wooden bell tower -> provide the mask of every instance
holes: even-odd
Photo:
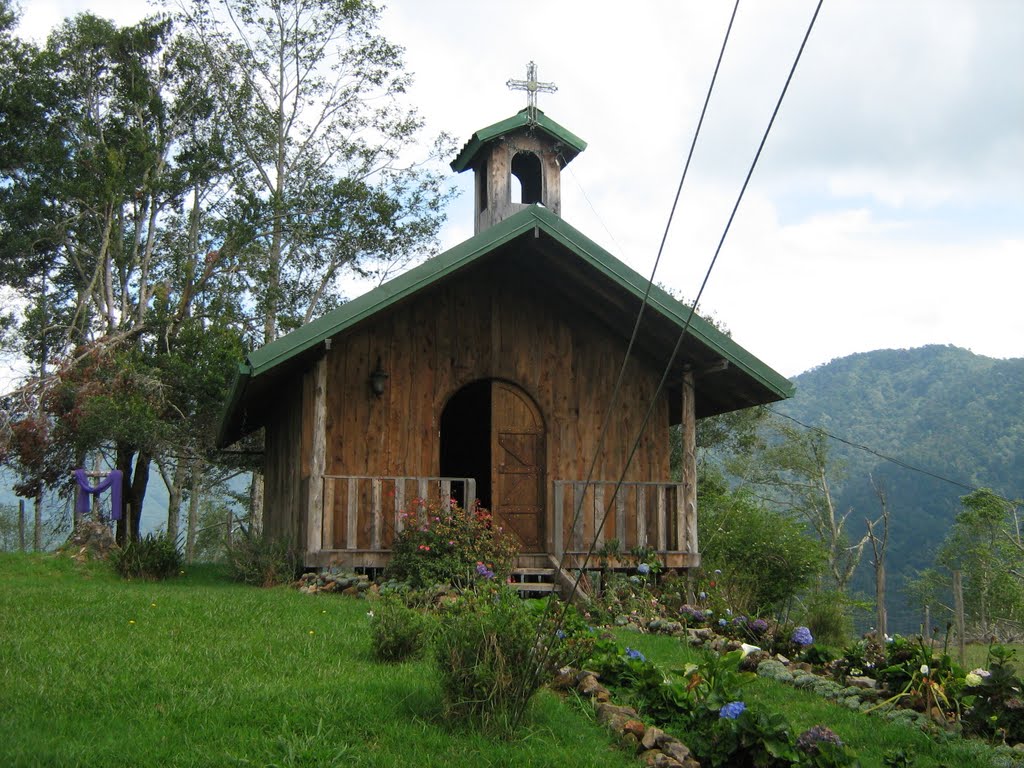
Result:
[[[479,233],[530,205],[540,205],[561,217],[560,171],[586,147],[586,143],[548,117],[536,107],[536,93],[555,91],[554,84],[537,82],[535,64],[529,62],[526,80],[508,80],[509,88],[527,90],[529,106],[512,117],[476,132],[463,148],[450,166],[458,173],[472,168],[475,180],[474,201],[474,235]]]

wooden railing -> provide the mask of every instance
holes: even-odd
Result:
[[[687,510],[684,501],[684,487],[682,483],[649,482],[623,482],[615,494],[616,483],[612,481],[593,481],[588,484],[581,481],[555,480],[553,484],[553,554],[560,559],[567,556],[569,561],[577,561],[589,551],[593,542],[595,551],[612,539],[618,539],[620,553],[627,553],[634,548],[653,548],[659,553],[685,553],[695,559],[698,553],[696,509]]]
[[[476,498],[476,482],[474,478],[324,475],[321,550],[337,550],[381,552],[390,549],[395,534],[402,530],[407,521],[406,514],[416,514],[422,505],[417,502],[435,503],[446,509],[454,498],[463,506]]]

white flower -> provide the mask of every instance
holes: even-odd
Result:
[[[920,671],[922,675],[926,676],[928,675],[930,671],[928,665],[924,664],[920,666]]]
[[[371,610],[367,612],[367,616],[372,619],[374,616],[374,614],[373,610]]]
[[[974,687],[982,684],[982,677],[974,672],[970,672],[965,677],[965,683],[969,686]]]
[[[982,678],[986,678],[990,677],[991,673],[989,671],[982,668],[977,668],[973,670],[970,673],[978,676]]]
[[[741,643],[742,656],[744,658],[748,655],[753,652],[763,650],[759,647],[745,643]]]

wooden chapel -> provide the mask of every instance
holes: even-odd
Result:
[[[591,545],[617,539],[624,553],[635,547],[653,548],[667,568],[698,566],[695,439],[696,419],[790,397],[792,383],[696,315],[656,399],[659,382],[691,310],[657,287],[652,289],[617,404],[609,403],[646,287],[646,280],[561,218],[560,173],[587,144],[533,106],[475,133],[451,164],[454,172],[472,171],[475,177],[475,233],[472,238],[247,356],[239,367],[221,423],[219,441],[222,447],[259,428],[265,429],[265,532],[300,543],[306,566],[384,567],[403,512],[413,498],[477,499],[520,539],[522,568],[576,568]],[[682,424],[685,465],[681,482],[670,479],[670,425]],[[608,409],[609,425],[590,485],[584,483]],[[612,495],[639,432],[640,442],[617,495]],[[513,176],[518,180],[522,200],[512,200]],[[653,414],[640,431],[653,397]]]

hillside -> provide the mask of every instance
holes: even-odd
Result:
[[[960,348],[938,345],[908,350],[881,350],[837,359],[794,378],[798,395],[775,410],[916,467],[972,487],[988,487],[1008,498],[1024,498],[1024,359],[999,360],[983,357]],[[833,455],[845,461],[845,478],[838,497],[842,509],[854,508],[853,520],[878,516],[879,508],[869,477],[886,488],[892,517],[890,550],[891,620],[898,631],[913,631],[921,619],[918,607],[902,604],[898,591],[906,575],[929,564],[959,507],[959,499],[968,489],[891,463],[871,453],[832,441]],[[867,586],[866,572],[861,574],[860,585]]]

